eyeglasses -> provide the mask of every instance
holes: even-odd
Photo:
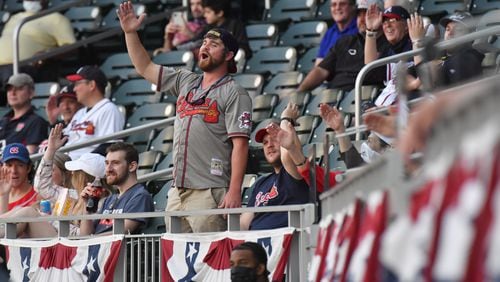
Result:
[[[74,82],[74,86],[80,85],[81,84],[85,84],[83,83],[88,84],[89,82],[89,80],[83,79],[81,80],[79,80]]]

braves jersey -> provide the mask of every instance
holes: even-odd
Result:
[[[64,130],[64,134],[68,136],[68,141],[65,145],[70,145],[91,140],[97,137],[105,136],[122,130],[124,126],[124,118],[115,105],[105,97],[91,108],[84,107],[78,111],[73,117],[69,125]],[[70,157],[74,160],[78,159],[82,154],[91,152],[99,145],[93,145],[88,147],[75,150],[69,152]]]
[[[183,70],[176,71],[170,68],[162,67],[160,71],[157,91],[164,91],[168,90],[177,97],[176,116],[174,126],[174,146],[173,150],[174,168],[173,176],[176,187],[191,188],[206,188],[229,187],[231,168],[230,164],[232,149],[231,137],[242,137],[249,138],[252,129],[251,118],[252,105],[251,100],[247,92],[233,80],[231,76],[226,75],[206,89],[201,89],[202,75]]]
[[[309,187],[304,179],[298,180],[294,178],[282,167],[279,173],[272,173],[264,177],[258,179],[254,186],[254,189],[248,203],[247,207],[271,206],[301,204],[309,203]],[[288,212],[267,212],[265,213],[256,213],[250,225],[250,230],[258,230],[279,228],[288,226]]]

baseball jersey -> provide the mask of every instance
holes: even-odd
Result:
[[[176,116],[174,126],[174,146],[173,150],[174,168],[173,176],[176,187],[191,188],[205,188],[228,187],[230,179],[232,145],[231,138],[236,137],[242,137],[249,138],[252,126],[251,121],[252,104],[248,93],[228,75],[223,77],[206,89],[200,89],[202,75],[183,70],[176,71],[170,68],[161,67],[160,71],[157,91],[163,91],[168,90],[177,97]]]
[[[279,173],[272,173],[262,178],[258,179],[254,186],[254,189],[248,203],[247,207],[272,206],[284,205],[301,204],[309,203],[309,187],[304,179],[298,180],[294,178],[282,167]],[[279,228],[288,226],[288,212],[268,212],[266,213],[256,213],[250,225],[250,230],[258,230]]]
[[[146,191],[143,185],[138,183],[120,195],[118,194],[113,194],[105,199],[103,204],[98,214],[116,214],[127,213],[150,212],[154,211],[153,202],[151,195],[148,191]],[[113,220],[111,219],[94,220],[95,234],[111,231],[113,226]],[[142,225],[143,228],[147,222],[145,218],[136,218],[132,220],[139,221]],[[134,233],[138,231],[140,230],[135,230]]]
[[[105,97],[91,108],[84,107],[78,111],[73,117],[69,125],[64,130],[64,134],[68,136],[68,141],[65,145],[70,145],[90,140],[117,132],[123,129],[124,125],[124,118],[115,105]],[[70,157],[74,160],[78,159],[82,154],[91,152],[99,145],[94,145],[88,147],[75,150],[69,152]]]

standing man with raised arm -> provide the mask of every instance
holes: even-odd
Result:
[[[209,31],[204,38],[198,57],[198,64],[203,73],[196,74],[186,70],[176,70],[154,64],[139,39],[137,32],[146,15],[135,16],[131,2],[121,3],[118,13],[122,29],[124,30],[128,52],[137,72],[149,81],[157,85],[157,91],[170,90],[177,98],[177,113],[174,125],[174,186],[168,193],[167,211],[221,208],[235,208],[241,206],[241,186],[248,156],[248,141],[251,131],[251,100],[248,94],[241,86],[237,85],[228,73],[234,73],[236,69],[234,57],[238,49],[238,42],[230,33],[222,29],[214,29]],[[223,217],[219,215],[182,218],[182,232],[207,232],[225,230],[227,225]],[[167,217],[166,221],[167,229],[169,225]]]

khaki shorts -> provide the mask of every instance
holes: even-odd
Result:
[[[166,211],[184,211],[210,209],[217,209],[219,204],[221,203],[228,189],[226,188],[189,189],[172,187],[168,193]],[[225,231],[227,230],[227,222],[222,215],[211,215],[207,216],[189,216],[181,218],[181,232],[184,233],[212,232]],[[165,220],[167,232],[169,231],[169,217],[165,217]]]

